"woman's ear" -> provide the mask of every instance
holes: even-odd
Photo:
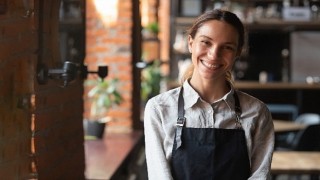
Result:
[[[192,49],[193,39],[190,34],[189,36],[188,34],[188,49],[190,53],[192,53]]]

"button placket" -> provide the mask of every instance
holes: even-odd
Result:
[[[213,103],[211,106],[211,112],[210,117],[212,125],[211,126],[213,129],[215,126],[216,120],[214,116],[215,111],[214,108],[215,110],[214,105]]]

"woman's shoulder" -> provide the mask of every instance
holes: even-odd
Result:
[[[239,99],[241,104],[245,104],[250,107],[263,108],[263,109],[268,107],[266,105],[264,102],[257,98],[247,93],[242,91],[236,90],[237,95],[238,93]]]
[[[157,95],[151,98],[149,101],[154,103],[158,105],[165,106],[177,105],[176,104],[177,100],[178,102],[178,98],[179,92],[181,87],[178,87],[164,92]]]
[[[243,117],[248,119],[249,121],[247,122],[252,122],[265,124],[265,125],[272,122],[272,116],[267,106],[264,102],[257,98],[251,95],[241,91],[237,91],[239,98],[241,109],[242,109]]]

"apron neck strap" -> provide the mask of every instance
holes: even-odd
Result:
[[[236,91],[235,90],[233,94],[235,102],[235,106],[236,122],[236,127],[240,129],[242,129],[242,127],[240,119],[242,112],[240,104],[239,98]]]
[[[182,85],[179,93],[178,104],[178,115],[177,126],[183,127],[185,123],[186,118],[184,116],[185,113],[184,108],[183,90],[183,86]]]
[[[174,149],[178,149],[181,146],[182,142],[181,140],[182,130],[185,124],[186,119],[184,116],[185,113],[184,108],[183,88],[183,87],[184,86],[181,86],[178,99],[178,118],[176,123],[176,127],[175,138],[176,142],[174,145]],[[242,113],[239,99],[236,91],[234,91],[235,108],[236,120],[236,127],[240,129],[242,129],[242,127],[240,119],[241,113]]]
[[[179,93],[178,102],[178,118],[176,124],[175,138],[175,142],[173,146],[174,151],[175,150],[179,148],[181,146],[182,142],[181,138],[183,126],[184,126],[186,119],[184,116],[184,105],[183,92],[183,88],[182,85]]]

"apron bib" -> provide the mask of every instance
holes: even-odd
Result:
[[[178,117],[171,162],[172,175],[175,180],[245,180],[249,178],[250,174],[250,164],[247,149],[245,135],[244,131],[241,126],[240,118],[241,111],[239,101],[236,92],[234,93],[235,97],[235,105],[236,117],[235,122],[239,128],[237,129],[198,128],[188,128],[184,127],[186,119],[184,117],[184,111],[183,88],[181,88],[178,103]]]

